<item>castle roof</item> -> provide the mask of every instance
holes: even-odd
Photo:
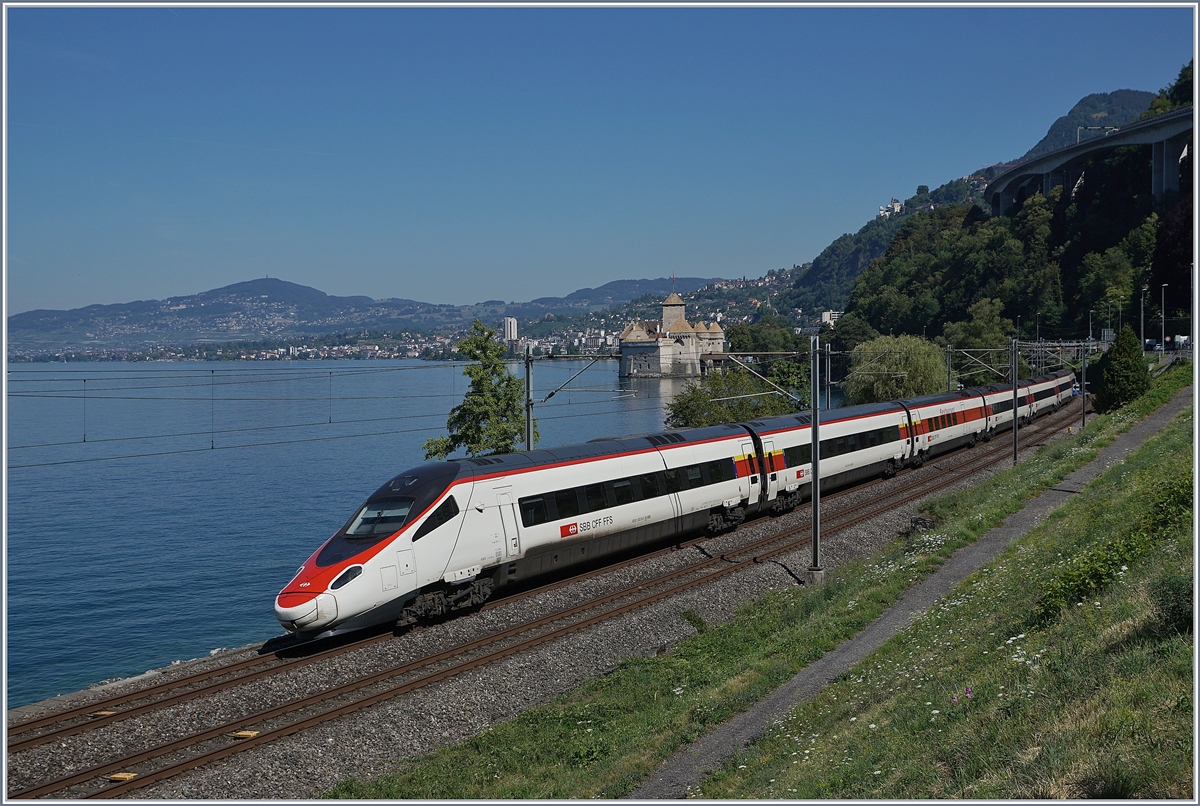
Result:
[[[693,328],[682,316],[664,328],[668,332],[677,334],[684,333],[690,333],[695,332]]]
[[[684,305],[685,303],[678,293],[672,292],[662,304],[665,305]]]

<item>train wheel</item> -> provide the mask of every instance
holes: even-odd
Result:
[[[886,479],[893,478],[897,472],[894,460],[888,459],[882,472],[882,477]]]

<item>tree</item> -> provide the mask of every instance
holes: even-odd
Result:
[[[1150,374],[1137,338],[1131,326],[1126,325],[1121,330],[1113,344],[1099,362],[1100,382],[1099,389],[1095,397],[1095,404],[1098,411],[1105,412],[1116,409],[1144,394],[1150,388]]]
[[[458,352],[479,363],[467,365],[462,372],[470,379],[470,387],[462,403],[452,409],[447,420],[449,435],[433,438],[424,443],[425,459],[443,459],[460,448],[465,447],[469,456],[508,453],[518,449],[525,441],[524,382],[510,373],[503,359],[505,348],[495,338],[495,332],[476,318],[467,337],[457,345]],[[537,429],[534,422],[533,443],[537,441]]]
[[[840,352],[850,352],[859,344],[879,337],[880,333],[870,326],[862,316],[854,312],[847,312],[838,319],[828,339],[834,350]]]
[[[956,352],[953,359],[954,365],[965,385],[971,386],[1002,382],[1010,376],[1011,362],[1008,346],[1014,330],[1013,322],[1002,317],[1003,304],[1001,300],[992,298],[979,300],[967,309],[970,319],[946,324],[943,338],[938,340],[939,344],[949,345],[955,350],[979,351],[965,355]]]
[[[669,404],[665,425],[670,428],[700,427],[732,422],[748,421],[770,416],[785,414],[797,410],[795,403],[746,370],[739,368],[710,373],[695,381],[689,382],[683,391]]]
[[[851,370],[847,378],[846,396],[855,404],[880,402],[920,396],[945,391],[947,384],[944,352],[936,345],[919,337],[903,335],[894,337],[884,336],[858,345],[851,353]]]
[[[731,352],[790,352],[795,350],[795,338],[792,330],[770,313],[764,313],[757,323],[751,325],[739,323],[731,324],[726,331],[726,337],[730,345]]]

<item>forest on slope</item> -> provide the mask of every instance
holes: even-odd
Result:
[[[1151,146],[1122,147],[1098,154],[1085,165],[1082,183],[1074,188],[1055,188],[1048,197],[1038,193],[994,219],[973,204],[952,204],[906,217],[882,257],[872,261],[856,280],[839,327],[844,324],[866,337],[871,332],[941,336],[947,327],[971,321],[970,307],[981,300],[998,300],[1002,317],[1011,325],[1018,321],[1022,338],[1078,338],[1087,336],[1090,315],[1095,332],[1109,322],[1137,323],[1143,304],[1147,322],[1159,323],[1160,301],[1165,300],[1168,333],[1187,333],[1191,293],[1192,216],[1191,145],[1180,165],[1180,191],[1155,200],[1151,192]],[[1159,92],[1148,113],[1159,114],[1192,103],[1192,63],[1183,67],[1175,83]]]

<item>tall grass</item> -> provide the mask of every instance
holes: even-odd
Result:
[[[990,480],[988,493],[949,496],[931,509],[941,523],[935,531],[899,540],[872,559],[840,565],[823,586],[776,591],[741,608],[730,623],[707,626],[690,610],[681,615],[697,632],[664,658],[627,660],[611,674],[528,711],[465,742],[398,765],[396,772],[371,782],[345,781],[330,793],[331,797],[412,799],[617,797],[628,793],[674,750],[747,708],[842,641],[859,631],[896,601],[910,585],[936,570],[954,549],[976,538],[1033,494],[1052,485],[1188,382],[1190,373],[1178,371],[1160,378],[1151,394],[1132,405],[1142,407],[1096,418],[1085,432]],[[863,772],[848,753],[833,762],[834,746],[851,750],[846,737],[829,739],[832,727],[806,727],[803,737],[795,729],[774,734],[755,748],[761,754],[731,767],[704,784],[705,796],[796,797],[800,786],[777,787],[783,769],[800,769],[802,760],[820,751],[824,766],[856,771],[877,786],[885,770]],[[822,725],[846,724],[862,731],[869,747],[884,725],[918,724],[914,719],[884,721],[882,712],[867,725],[857,712],[833,716],[863,693],[847,688],[849,677],[822,696],[819,710],[798,718],[807,726],[824,709]],[[933,678],[910,667],[886,687],[898,691],[901,677],[923,694],[931,686],[950,697],[962,683],[938,674]],[[942,630],[905,649],[935,664],[934,646],[947,650],[963,642]],[[1011,633],[1006,624],[1000,644],[1013,637],[1007,649],[1029,653],[1031,626]],[[986,688],[989,695],[1007,704],[1024,701],[1016,683],[997,683],[1006,689]],[[858,790],[838,776],[845,788],[828,786],[810,797],[839,797],[877,789]],[[860,688],[868,678],[882,683],[883,665],[855,672]],[[935,730],[945,731],[946,708],[929,707]],[[941,605],[966,614],[969,601],[960,596]],[[930,780],[924,796],[955,792]],[[1019,719],[1005,722],[1015,737],[1021,735]],[[997,653],[990,635],[981,652]],[[982,702],[973,691],[964,701]],[[902,733],[892,745],[903,748]],[[769,752],[777,745],[786,757]]]
[[[1193,764],[1191,568],[1193,564],[1191,479],[1170,471],[1192,464],[1190,412],[1058,511],[994,563],[969,578],[935,608],[812,701],[793,712],[787,722],[701,785],[704,797],[885,798],[1189,798],[1194,795]]]

